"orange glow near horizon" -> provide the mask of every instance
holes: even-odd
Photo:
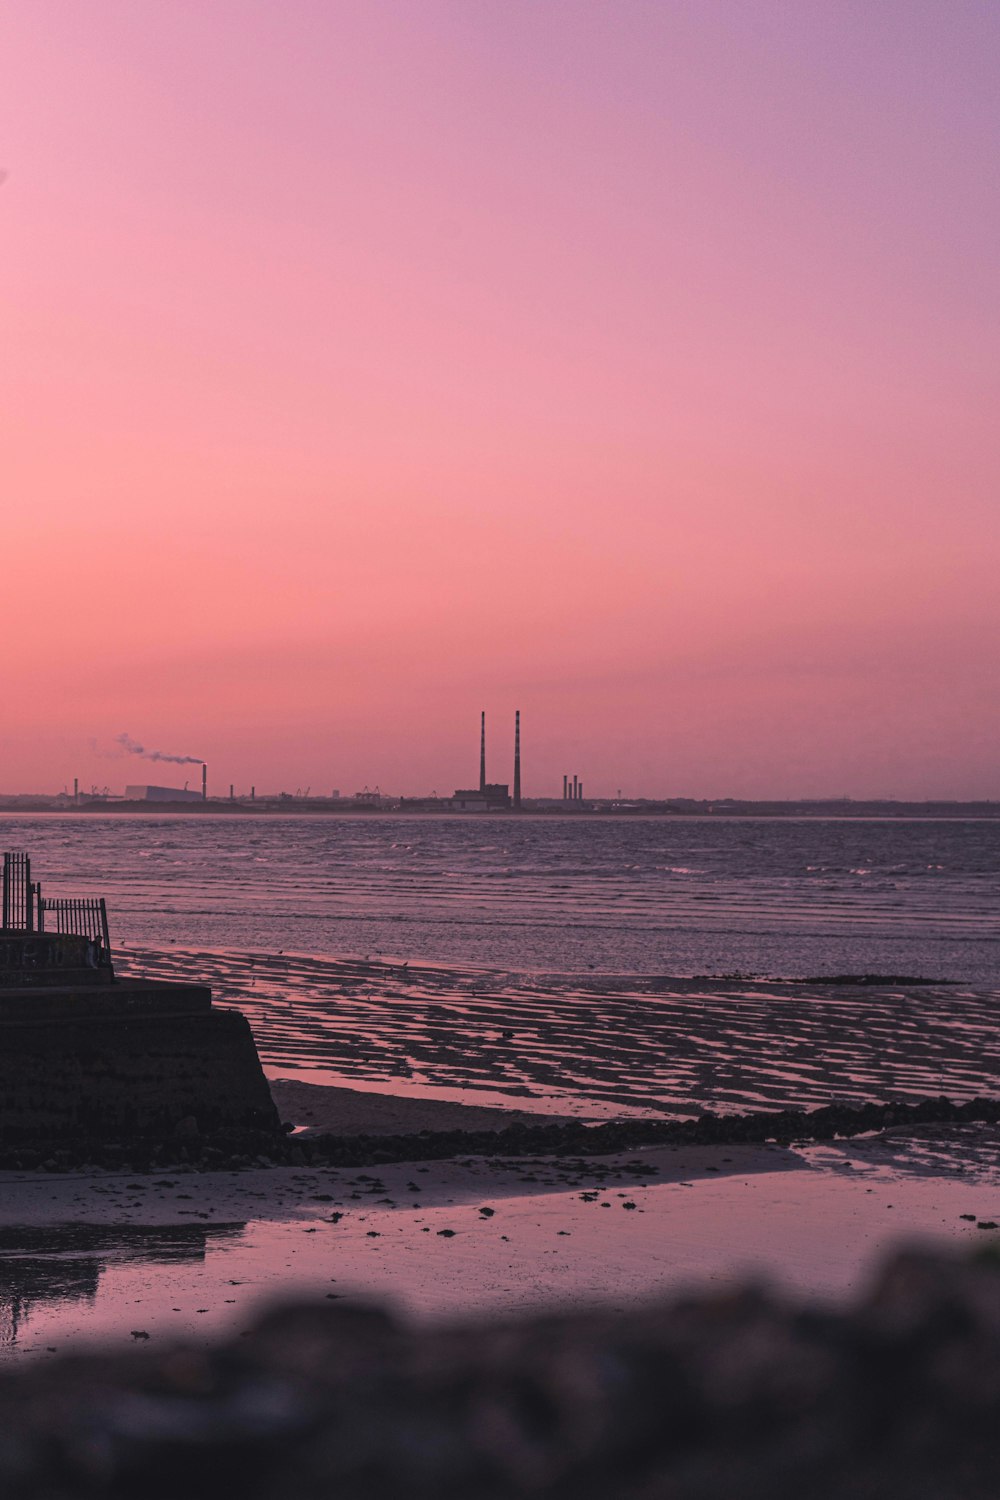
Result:
[[[11,0],[0,23],[7,78],[0,107],[4,598],[7,622],[0,792],[182,779],[191,770],[112,756],[117,735],[209,761],[213,789],[449,791],[477,774],[479,708],[488,709],[491,776],[509,779],[514,707],[522,709],[526,795],[559,794],[562,772],[579,772],[592,795],[998,797],[997,594],[997,68],[1000,14],[967,0],[888,0],[879,6],[755,0],[748,4],[657,3],[296,0],[296,4]]]

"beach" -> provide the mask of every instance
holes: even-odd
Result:
[[[163,977],[209,977],[219,1004],[237,1004],[251,1019],[272,1094],[292,1141],[364,1138],[366,1166],[268,1165],[245,1158],[234,1172],[200,1164],[9,1171],[0,1174],[1,1357],[48,1357],[82,1340],[148,1344],[238,1328],[273,1299],[390,1301],[405,1318],[443,1322],[589,1304],[631,1309],[695,1284],[737,1285],[749,1276],[827,1300],[853,1294],[898,1242],[984,1246],[1000,1233],[1000,1128],[987,1124],[907,1126],[842,1140],[643,1146],[611,1155],[527,1154],[504,1136],[503,1154],[483,1154],[482,1135],[523,1126],[685,1120],[711,1106],[722,1122],[748,1106],[765,1111],[946,1095],[956,1101],[996,1094],[995,996],[954,987],[690,980],[568,979],[561,980],[432,966],[368,964],[297,955],[243,955],[177,949],[131,955],[125,965]],[[392,1136],[392,1160],[379,1161],[378,1138]],[[412,1161],[399,1160],[400,1139],[413,1139]]]
[[[1000,1079],[997,994],[960,984],[811,982],[712,976],[529,974],[469,966],[190,949],[174,944],[165,951],[129,948],[118,963],[120,973],[211,983],[215,1004],[236,1006],[249,1018],[268,1076],[418,1098],[583,1118],[691,1116],[705,1110],[814,1107],[834,1101],[905,1100],[944,1094],[957,1100],[996,1093]]]
[[[239,1329],[275,1300],[386,1302],[407,1319],[439,1323],[586,1305],[631,1310],[685,1289],[741,1285],[747,1278],[823,1300],[843,1300],[866,1282],[881,1259],[900,1242],[980,1250],[1000,1238],[1000,1136],[995,1128],[938,1126],[821,1145],[660,1148],[606,1158],[453,1159],[334,1170],[276,1166],[223,1173],[179,1168],[150,1172],[3,1173],[0,1212],[4,1360],[52,1356],[85,1341],[144,1347]]]
[[[0,1173],[0,1303],[4,1360],[47,1358],[80,1340],[149,1346],[240,1327],[271,1300],[392,1301],[405,1317],[437,1323],[591,1302],[631,1309],[698,1282],[731,1287],[749,1273],[823,1299],[848,1297],[899,1240],[975,1247],[992,1243],[1000,1214],[997,1126],[985,1124],[906,1126],[848,1139],[673,1145],[638,1143],[605,1155],[519,1148],[508,1127],[627,1125],[633,1132],[710,1113],[726,1122],[757,1112],[997,1098],[1000,1075],[994,945],[988,932],[995,872],[994,828],[631,828],[590,844],[578,828],[494,830],[390,818],[334,836],[291,819],[248,833],[223,820],[95,821],[92,857],[119,857],[113,892],[116,973],[211,985],[214,1004],[246,1015],[289,1142],[367,1139],[352,1166],[242,1158],[235,1169],[189,1159],[140,1170],[122,1147],[115,1165],[34,1163]],[[37,831],[60,882],[84,857],[55,819]],[[710,964],[720,953],[765,954],[768,943],[788,966],[783,976]],[[369,934],[371,951],[296,948],[294,935],[326,933]],[[701,966],[666,968],[664,952],[699,957]],[[874,974],[862,962],[881,957],[894,963]],[[306,851],[294,866],[285,840]]]

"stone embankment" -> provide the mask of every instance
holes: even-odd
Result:
[[[474,1156],[494,1158],[533,1156],[578,1157],[611,1155],[644,1147],[739,1144],[773,1142],[786,1145],[853,1137],[889,1129],[940,1124],[1000,1123],[1000,1100],[979,1098],[959,1103],[940,1097],[915,1102],[827,1106],[813,1110],[766,1111],[732,1115],[705,1114],[690,1120],[627,1119],[593,1126],[575,1122],[531,1125],[518,1122],[503,1130],[422,1132],[403,1135],[293,1135],[269,1129],[209,1128],[190,1115],[166,1137],[148,1134],[115,1138],[79,1136],[71,1142],[61,1138],[0,1143],[0,1170],[74,1171],[89,1166],[151,1170],[184,1163],[212,1170],[274,1165],[351,1167]]]
[[[10,1500],[238,1495],[244,1500],[320,1500],[609,1500],[986,1500],[996,1496],[1000,1453],[1000,1269],[992,1263],[907,1255],[891,1263],[868,1297],[841,1312],[750,1289],[690,1297],[621,1315],[592,1311],[500,1324],[418,1330],[398,1324],[376,1310],[331,1303],[276,1311],[227,1344],[186,1349],[142,1343],[124,1356],[77,1354],[0,1376],[0,1492]]]
[[[18,1144],[29,1150],[41,1142],[62,1142],[72,1154],[89,1142],[166,1138],[179,1132],[261,1128],[276,1131],[279,1123],[247,1019],[238,1011],[213,1007],[208,987],[134,980],[111,984],[0,988],[0,1160],[17,1156]]]

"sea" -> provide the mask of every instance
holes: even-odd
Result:
[[[1000,819],[797,818],[363,815],[89,815],[4,816],[4,848],[26,849],[47,894],[93,894],[107,897],[114,946],[167,949],[173,943],[192,948],[471,965],[514,973],[653,975],[752,975],[794,978],[866,973],[951,980],[978,987],[1000,986]]]

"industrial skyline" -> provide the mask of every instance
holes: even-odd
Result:
[[[992,799],[900,798],[892,794],[871,798],[852,798],[846,794],[812,797],[738,798],[726,790],[709,797],[696,797],[684,788],[659,796],[644,788],[590,788],[585,795],[584,778],[577,772],[545,777],[526,795],[522,792],[521,709],[514,709],[512,752],[512,782],[491,782],[488,777],[487,711],[480,712],[478,786],[457,788],[453,793],[419,792],[375,781],[354,792],[326,791],[299,783],[293,789],[223,781],[221,789],[210,787],[208,763],[199,757],[158,750],[148,750],[125,733],[116,737],[115,745],[152,762],[198,766],[200,773],[198,789],[154,782],[126,781],[121,791],[105,782],[89,784],[76,776],[58,792],[37,788],[24,792],[0,785],[0,798],[36,797],[75,804],[95,799],[116,802],[248,803],[263,806],[275,803],[328,803],[336,807],[366,806],[421,811],[499,811],[565,807],[576,811],[642,804],[670,807],[676,810],[714,805],[793,807],[850,806],[854,804],[885,807],[932,805],[942,807],[967,805],[989,810]]]
[[[323,801],[387,806],[395,802],[412,810],[450,807],[458,811],[491,810],[521,811],[525,801],[522,794],[521,709],[514,710],[512,782],[489,782],[487,771],[487,712],[480,710],[479,779],[477,788],[458,788],[449,797],[434,793],[419,795],[406,791],[382,791],[379,784],[343,797],[338,789],[328,793],[298,786],[294,792],[281,790],[261,791],[259,800]],[[209,791],[209,766],[201,757],[147,748],[125,732],[115,737],[117,753],[141,757],[155,763],[198,766],[200,773],[200,789],[148,781],[126,781],[122,792],[106,784],[85,786],[79,777],[73,777],[71,801],[75,804],[89,800],[166,803],[172,801],[188,803],[218,801],[257,803],[258,797],[256,782],[245,790],[232,781],[221,791]],[[581,807],[584,801],[583,781],[578,774],[563,773],[561,800],[556,786],[539,788],[527,800],[534,806],[563,800]],[[621,788],[614,793],[594,800],[600,802],[622,801]],[[70,797],[66,784],[60,793],[36,793],[41,795]],[[9,787],[1,796],[37,794],[12,792]]]
[[[654,797],[641,790],[615,790],[586,796],[581,774],[562,772],[561,783],[537,785],[527,797],[522,792],[521,709],[514,709],[512,752],[512,783],[488,780],[487,712],[482,708],[479,721],[479,779],[476,787],[459,787],[452,793],[419,793],[367,785],[351,794],[299,786],[293,790],[238,787],[232,780],[217,790],[210,787],[208,764],[196,757],[161,751],[146,751],[126,734],[118,737],[132,755],[145,755],[151,762],[198,765],[201,785],[196,789],[151,782],[127,782],[121,792],[107,785],[87,787],[74,777],[72,795],[65,786],[61,793],[16,793],[0,788],[0,800],[39,796],[57,806],[81,806],[96,801],[109,804],[202,805],[213,808],[248,805],[261,811],[290,806],[328,807],[332,810],[375,809],[411,812],[447,812],[594,811],[633,810],[642,806],[676,812],[769,809],[776,813],[797,809],[816,812],[840,810],[847,815],[863,815],[859,809],[899,811],[905,808],[933,807],[946,816],[949,808],[974,807],[980,815],[993,816],[996,805],[987,799],[853,799],[847,796],[820,798],[743,799],[724,794],[713,798],[695,798],[681,791],[667,797]]]

